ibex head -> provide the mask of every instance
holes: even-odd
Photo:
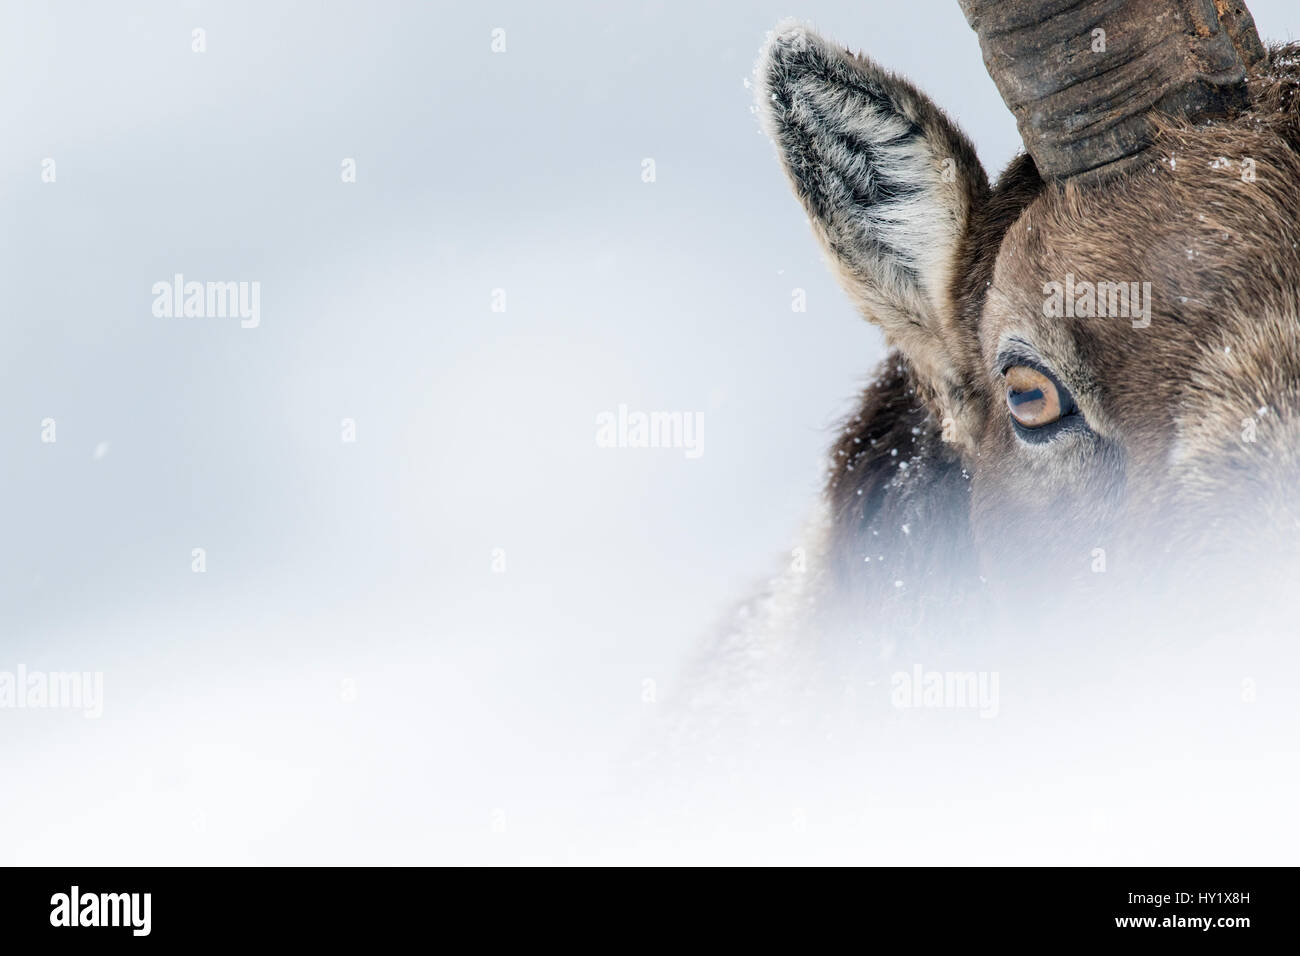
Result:
[[[1018,121],[1026,152],[992,185],[964,134],[915,86],[797,26],[781,26],[767,44],[759,66],[760,108],[789,178],[844,288],[897,352],[837,450],[831,494],[843,560],[862,562],[862,537],[909,481],[944,485],[957,505],[911,505],[922,518],[961,527],[936,540],[968,538],[982,574],[1012,578],[1055,568],[1086,571],[1089,549],[1104,544],[1114,555],[1175,554],[1231,544],[1267,524],[1275,543],[1300,543],[1300,51],[1263,48],[1245,6],[1230,0],[961,0],[990,72]]]

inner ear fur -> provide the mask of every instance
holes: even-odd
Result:
[[[960,402],[979,366],[977,330],[962,318],[955,298],[961,249],[974,214],[989,197],[988,178],[969,141],[927,96],[866,58],[836,47],[800,24],[780,25],[764,47],[758,69],[759,110],[783,167],[841,283],[867,318],[881,327],[888,342],[906,357],[935,416],[951,425],[945,437],[958,442],[973,431]]]

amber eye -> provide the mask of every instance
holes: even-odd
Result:
[[[1051,378],[1036,369],[1026,366],[1011,366],[1005,372],[1007,402],[1011,414],[1017,423],[1028,429],[1040,428],[1058,421],[1065,413],[1068,398]]]

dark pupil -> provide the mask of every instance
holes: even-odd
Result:
[[[1041,389],[1037,388],[1029,391],[1019,391],[1012,389],[1009,394],[1009,400],[1012,406],[1018,407],[1023,404],[1031,402],[1044,401],[1044,396]]]

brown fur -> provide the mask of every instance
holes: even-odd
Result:
[[[962,133],[914,87],[793,24],[777,30],[759,62],[759,104],[785,170],[841,283],[892,348],[833,446],[818,561],[775,580],[714,641],[682,699],[679,732],[728,769],[786,737],[801,756],[855,737],[854,726],[891,712],[885,686],[904,645],[912,662],[997,661],[1005,653],[1020,661],[1063,630],[1089,647],[1158,632],[1169,607],[1240,627],[1244,583],[1300,545],[1300,46],[1275,47],[1249,78],[1250,110],[1209,124],[1157,116],[1154,142],[1141,161],[1082,179],[1046,180],[1027,156],[1014,160],[992,187]],[[1037,436],[1014,429],[1003,374],[1011,364],[1039,365],[1068,387],[1081,410],[1069,428]],[[1135,328],[1131,318],[1051,316],[1046,310],[1049,289],[1071,274],[1082,281],[1150,283],[1150,325]],[[1229,601],[1200,589],[1205,581],[1231,588]],[[1256,607],[1276,599],[1277,580],[1265,584]]]
[[[957,328],[979,345],[948,338],[962,388],[936,402],[903,355],[889,357],[836,444],[827,492],[833,515],[831,566],[856,605],[875,608],[901,597],[894,580],[934,582],[936,553],[951,554],[949,591],[976,581],[975,562],[987,577],[1027,560],[1077,578],[1088,571],[1093,546],[1106,549],[1111,559],[1136,568],[1154,552],[1167,560],[1207,548],[1237,546],[1263,510],[1283,531],[1269,538],[1299,540],[1300,509],[1290,492],[1300,474],[1300,251],[1300,44],[1275,48],[1249,79],[1253,109],[1231,121],[1199,126],[1166,118],[1141,169],[1094,183],[1044,184],[1024,155],[1013,162],[972,217],[959,251],[952,285]],[[1009,334],[1032,340],[1066,376],[1096,435],[1056,460],[1019,447],[1008,423],[994,363],[999,342]],[[1042,316],[1043,285],[1068,273],[1090,281],[1139,280],[1152,282],[1153,322],[1144,330],[1116,318],[1049,318]],[[943,409],[969,408],[980,427],[965,446],[941,442]],[[1258,441],[1241,441],[1242,422],[1255,416]],[[1255,182],[1242,181],[1243,159],[1255,162]],[[898,478],[901,460],[909,461],[907,480]]]

